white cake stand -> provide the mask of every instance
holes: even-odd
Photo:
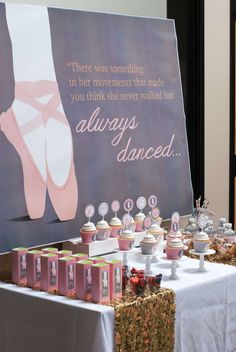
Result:
[[[202,252],[197,252],[193,249],[188,251],[190,252],[189,253],[200,257],[199,263],[199,267],[197,271],[200,272],[206,272],[204,257],[207,255],[211,255],[216,253],[216,251],[212,249],[210,249],[206,252],[200,253]]]
[[[138,250],[135,248],[133,248],[129,250],[121,250],[117,248],[118,249],[114,249],[114,251],[118,253],[122,253],[123,259],[123,266],[127,265],[128,267],[128,254],[131,253],[135,252]]]
[[[179,259],[178,259],[175,265],[176,265],[176,268],[180,267],[179,266],[178,262],[181,258],[185,257],[183,256]],[[184,245],[184,250],[187,250],[188,248],[188,246]],[[164,242],[166,242],[164,247],[162,248],[165,249],[167,245],[167,241]],[[161,258],[164,259],[164,258],[165,257]]]
[[[161,257],[161,259],[166,260],[170,262],[171,262],[171,274],[169,278],[172,280],[176,280],[179,279],[179,275],[178,277],[177,272],[178,262],[188,259],[187,258],[186,256],[182,256],[182,257],[176,260],[170,259],[169,259],[165,256],[166,257]]]
[[[146,263],[144,271],[145,272],[145,276],[152,276],[154,274],[151,268],[152,264],[152,258],[156,257],[157,253],[149,254],[151,255],[144,254],[141,252],[139,252],[136,254],[144,258],[145,258]]]

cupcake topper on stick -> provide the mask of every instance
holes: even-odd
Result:
[[[130,198],[129,198],[125,200],[123,206],[125,211],[129,213],[132,211],[134,204],[133,200]]]
[[[206,227],[207,223],[207,218],[204,214],[200,214],[202,215],[199,215],[198,220],[198,224],[201,229],[202,232],[205,227]]]
[[[122,219],[122,222],[126,229],[130,229],[129,228],[131,221],[131,217],[129,213],[128,213],[124,214],[124,215]]]
[[[136,202],[136,204],[137,208],[141,211],[141,214],[143,210],[146,206],[147,202],[145,197],[142,196],[138,198]]]
[[[117,212],[118,212],[120,208],[120,204],[118,200],[113,200],[111,204],[111,208],[115,215],[116,218],[117,216]]]
[[[90,221],[93,216],[95,212],[95,207],[91,204],[90,204],[86,206],[85,211],[85,215],[88,219],[88,222],[90,222]]]
[[[103,202],[99,205],[98,210],[99,215],[103,216],[102,217],[102,220],[104,220],[104,216],[108,213],[109,207],[107,203],[105,202]]]
[[[154,207],[151,211],[151,216],[154,221],[154,222],[158,222],[157,221],[160,215],[160,210],[159,209],[155,207],[155,209]]]
[[[179,230],[179,224],[180,216],[178,212],[174,212],[172,215],[171,220],[171,231],[176,234]]]
[[[151,195],[148,200],[148,205],[149,205],[151,209],[155,208],[157,204],[157,197],[155,195]]]
[[[151,227],[152,223],[152,218],[150,216],[146,216],[143,221],[143,226],[145,230],[147,230]]]

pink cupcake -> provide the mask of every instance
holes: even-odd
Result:
[[[104,220],[101,220],[96,223],[97,233],[96,240],[100,241],[103,240],[107,240],[110,236],[111,229],[108,223]]]
[[[83,243],[90,243],[95,241],[96,240],[97,230],[93,222],[87,222],[87,223],[83,225],[80,231],[80,233],[82,240]]]
[[[119,238],[118,237],[119,249],[122,250],[129,250],[133,248],[134,244],[135,237],[134,233],[130,230],[126,229],[121,232]]]
[[[143,232],[143,221],[145,217],[145,214],[141,212],[140,212],[136,214],[134,218],[135,224],[135,232]]]
[[[171,239],[167,244],[165,251],[168,259],[175,260],[177,260],[181,258],[183,254],[184,249],[184,245],[180,239],[178,238],[173,238],[175,239]]]
[[[116,236],[117,238],[120,232],[123,227],[123,225],[120,219],[116,217],[113,217],[110,221],[110,222],[109,226],[110,224],[111,230],[110,237],[116,238]]]
[[[147,233],[153,235],[155,238],[158,244],[159,243],[164,239],[164,228],[161,228],[157,223],[153,223],[148,230]]]
[[[136,223],[133,217],[131,215],[130,229],[133,233],[134,231],[135,233]]]
[[[180,231],[175,232],[177,233],[171,232],[168,234],[166,240],[167,238],[167,244],[172,240],[175,238],[177,238],[181,240],[183,240],[183,236],[181,231],[179,230]]]
[[[209,238],[208,234],[202,231],[198,233],[197,233],[194,238],[193,243],[194,248],[196,252],[201,253],[207,252],[209,248],[211,241]]]
[[[157,241],[153,235],[149,234],[145,234],[143,239],[140,243],[141,249],[142,254],[147,255],[151,255],[155,253],[157,248]]]

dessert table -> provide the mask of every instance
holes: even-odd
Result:
[[[187,258],[179,263],[178,272],[179,280],[170,280],[171,268],[171,264],[161,258],[164,254],[160,254],[157,258],[157,262],[152,262],[152,271],[157,274],[163,273],[162,287],[170,288],[174,290],[176,295],[176,312],[175,335],[175,352],[236,352],[236,267],[226,265],[207,262],[205,264],[206,272],[202,273],[198,271],[199,265],[199,261],[195,259]],[[130,254],[129,259],[129,264],[139,268],[144,268],[145,264],[145,260],[140,264],[140,257],[134,254]],[[114,258],[114,255],[109,256]]]
[[[112,307],[81,302],[32,290],[27,288],[21,288],[10,284],[0,283],[0,352],[20,352],[25,351],[36,352],[40,351],[96,352],[112,352],[113,345],[114,311]],[[206,262],[205,266],[207,271],[203,273],[198,272],[198,260],[189,258],[179,263],[178,272],[179,280],[170,280],[170,263],[162,259],[152,263],[152,271],[163,274],[162,287],[166,287],[174,290],[176,295],[175,352],[232,352],[236,351],[236,268],[231,266]],[[129,255],[129,264],[138,268],[144,268],[146,262],[134,253]],[[119,258],[122,254],[117,253],[107,256],[107,258]]]

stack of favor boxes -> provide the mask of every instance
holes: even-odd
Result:
[[[26,248],[20,247],[12,250],[12,281],[16,284],[22,286],[27,286],[31,288],[40,290],[82,300],[91,301],[95,303],[104,303],[114,299],[122,298],[122,262],[118,260],[114,260],[106,261],[104,257],[95,257],[89,258],[85,253],[79,253],[73,254],[68,250],[59,251],[55,248],[51,247],[40,250],[29,250]]]

